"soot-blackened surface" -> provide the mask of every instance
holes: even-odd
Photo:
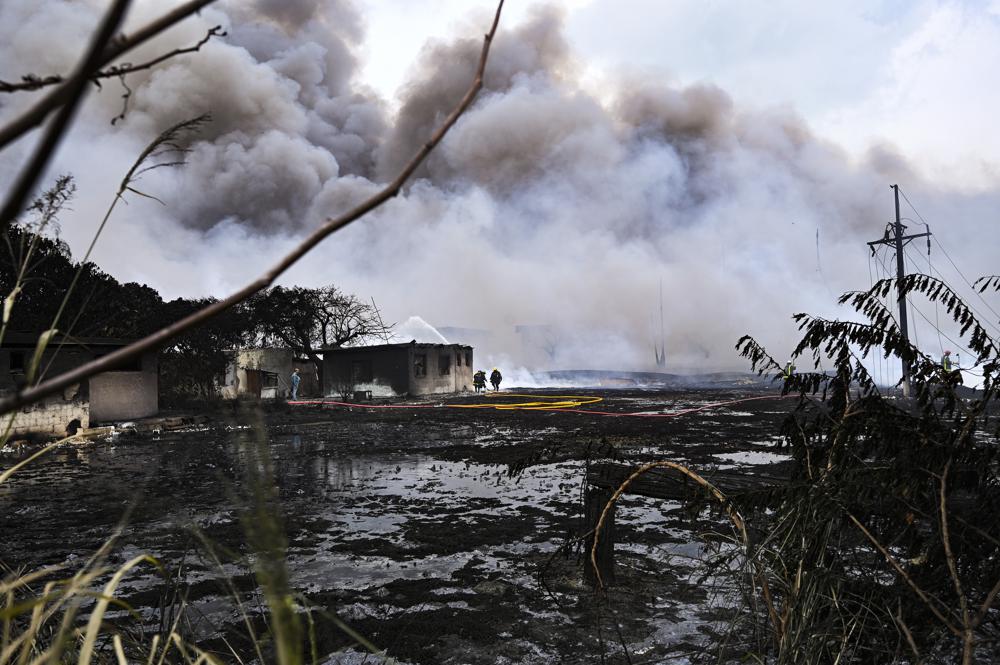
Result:
[[[693,573],[703,553],[699,532],[721,524],[707,513],[695,522],[674,503],[627,496],[617,512],[617,584],[606,597],[597,597],[583,581],[579,556],[554,555],[569,536],[581,534],[583,478],[586,462],[611,457],[631,462],[671,459],[697,468],[753,468],[783,460],[773,445],[779,424],[795,400],[760,400],[718,407],[674,418],[609,417],[572,413],[452,409],[439,404],[474,402],[475,398],[405,402],[433,408],[380,410],[298,406],[228,419],[219,415],[209,429],[110,440],[61,449],[32,463],[0,488],[0,556],[7,567],[32,569],[51,564],[79,565],[122,526],[112,563],[149,551],[180,575],[188,596],[188,634],[213,646],[223,637],[245,649],[244,631],[224,580],[230,580],[253,614],[258,601],[252,576],[238,553],[248,553],[240,516],[245,494],[246,440],[263,431],[284,515],[291,584],[313,604],[332,611],[400,663],[577,663],[624,662],[623,643],[633,663],[685,662],[686,654],[703,649],[726,600]],[[718,390],[580,392],[603,397],[604,402],[581,408],[617,412],[667,413],[767,393]],[[148,569],[128,576],[123,594],[153,624],[163,587],[157,574]],[[328,663],[365,663],[364,650],[342,631],[325,628],[316,636]],[[201,538],[212,544],[222,566],[214,565]],[[4,469],[17,459],[9,453],[0,460]]]

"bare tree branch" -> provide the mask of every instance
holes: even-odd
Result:
[[[971,664],[973,655],[974,637],[973,631],[975,626],[970,620],[970,616],[968,604],[959,576],[952,548],[946,507],[947,491],[946,481],[951,462],[949,458],[940,478],[940,498],[939,505],[942,540],[948,568],[960,605],[962,627],[963,653],[963,665]]]
[[[116,0],[104,17],[76,71],[62,89],[66,89],[66,98],[59,112],[50,124],[44,136],[37,146],[32,157],[23,169],[10,193],[0,215],[0,225],[5,226],[13,221],[30,195],[38,179],[42,174],[51,156],[73,118],[85,91],[87,82],[92,72],[100,66],[102,57],[107,45],[112,39],[128,8],[131,0]]]
[[[483,76],[491,44],[497,29],[503,5],[500,0],[489,32],[485,35],[482,49],[474,79],[463,97],[430,138],[421,147],[392,182],[377,193],[348,212],[338,217],[329,219],[260,277],[224,299],[214,303],[136,342],[72,370],[0,400],[0,415],[36,401],[145,353],[159,348],[186,331],[203,323],[270,285],[284,272],[331,234],[345,227],[399,194],[404,184],[472,103],[483,84]]]
[[[130,36],[123,39],[106,40],[103,52],[84,77],[84,81],[89,80],[95,71],[109,64],[129,51],[206,6],[215,0],[190,0],[140,29]],[[19,117],[0,129],[0,150],[10,143],[42,123],[50,113],[70,99],[74,79],[71,79],[54,90]]]
[[[125,76],[132,73],[149,69],[169,59],[182,55],[197,52],[213,37],[221,37],[227,34],[220,26],[215,26],[208,31],[205,37],[191,47],[176,49],[144,63],[136,65],[129,63],[122,63],[94,73],[89,80],[97,84],[100,79]],[[12,83],[0,80],[0,93],[10,93],[24,91],[32,91],[64,82],[66,78],[61,75],[54,75],[43,77],[31,75],[25,75],[20,83]]]
[[[903,619],[901,607],[897,610],[897,614],[892,617],[902,631],[911,650],[916,660],[915,661],[916,665],[923,665],[924,662],[922,658],[911,631]]]

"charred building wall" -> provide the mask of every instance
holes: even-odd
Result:
[[[356,391],[371,391],[373,396],[390,396],[406,394],[410,391],[410,360],[409,345],[380,345],[376,346],[328,350],[324,352],[324,391],[326,395],[348,397]]]
[[[90,418],[92,422],[103,422],[129,420],[153,416],[158,413],[158,358],[153,352],[144,355],[129,365],[110,372],[103,373],[91,378],[89,382],[90,406]]]
[[[38,403],[24,407],[16,413],[11,432],[13,436],[32,433],[62,436],[81,427],[85,428],[94,423],[141,418],[155,415],[158,411],[158,360],[155,353],[149,353],[128,364],[94,376]],[[37,371],[51,377],[73,369],[124,346],[128,341],[101,338],[81,339],[65,339],[57,337],[50,341],[41,357]],[[34,333],[7,333],[0,349],[0,393],[9,394],[25,387],[39,335]]]
[[[295,357],[295,352],[288,348],[249,348],[226,351],[228,358],[226,374],[223,383],[219,388],[221,396],[228,399],[246,398],[253,399],[288,399],[291,394],[291,376],[295,368],[300,369],[299,397],[317,395],[319,391],[316,365],[309,360]]]
[[[324,390],[327,395],[346,397],[357,391],[369,391],[375,396],[420,395],[457,392],[472,389],[472,347],[452,344],[390,344],[362,347],[324,350]]]
[[[472,366],[473,357],[472,347],[460,345],[419,345],[413,345],[411,352],[412,379],[410,393],[416,395],[458,392],[472,389]],[[420,365],[425,366],[425,372],[418,374]]]

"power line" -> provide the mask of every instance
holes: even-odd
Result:
[[[913,326],[915,345],[919,348],[920,346],[918,330],[918,325]],[[907,294],[906,301],[910,308],[915,309],[911,298]],[[904,244],[904,262],[909,256],[905,251],[906,246]],[[913,263],[912,259],[910,259],[910,263]],[[915,267],[913,269],[915,272]]]
[[[948,260],[972,291],[995,316],[1000,320],[1000,314],[984,299],[979,291],[966,277],[951,258],[941,243],[934,237],[934,241],[944,254]]]
[[[960,343],[941,331],[939,323],[932,323],[928,317],[918,308],[910,304],[913,310],[930,325],[936,330],[939,338],[939,342],[943,353],[943,345],[940,341],[942,335],[954,346],[965,353],[971,358],[976,358],[979,356],[967,348]],[[980,378],[984,375],[980,372],[972,371],[980,365],[975,363],[968,368],[958,368],[963,372],[969,373],[969,374]],[[889,270],[880,257],[876,257],[882,265],[882,267],[888,274]]]
[[[996,333],[1000,336],[1000,329],[991,321],[989,317],[985,315],[966,299],[963,300],[963,304],[977,316],[979,321],[990,327]],[[960,296],[962,295],[948,281],[943,274],[931,265],[928,257],[928,263],[930,268],[945,285],[955,293]],[[910,254],[906,252],[906,256],[910,258],[911,262],[915,262]],[[938,303],[935,300],[935,305]],[[904,252],[906,251],[904,247]]]
[[[939,343],[939,349],[942,354],[944,350],[941,332],[940,333],[939,310],[939,306],[936,298],[933,302],[935,310],[935,323],[933,327],[936,331]],[[930,254],[928,251],[927,257],[928,269],[929,273],[933,273],[935,270],[931,262]]]
[[[1000,314],[983,298],[981,294],[968,279],[953,260],[935,235],[932,239],[961,277],[974,293],[999,320]],[[904,199],[921,221],[926,225],[928,224],[921,214],[915,207],[902,190],[899,190]]]
[[[905,235],[900,215],[899,192],[898,184],[890,187],[894,193],[894,221],[887,224],[882,238],[867,243],[873,250],[878,246],[883,245],[887,246],[891,245],[895,247],[896,270],[897,281],[896,286],[899,317],[898,322],[900,333],[903,340],[908,340],[907,294],[903,287],[903,281],[905,270],[903,249],[908,242],[921,237],[927,237],[931,235],[929,228],[924,232]],[[909,371],[908,360],[904,357],[900,357],[902,375],[901,382],[904,397],[909,397],[910,393]]]
[[[947,339],[957,348],[963,350],[968,355],[972,357],[977,357],[977,354],[975,354],[958,342],[953,339],[945,333],[941,331],[939,327],[935,326],[926,315],[924,315],[922,311],[911,305],[912,309],[920,315],[929,324],[935,327],[939,335],[943,335]],[[888,269],[882,261],[881,257],[876,256],[883,269],[888,273]]]
[[[873,354],[872,360],[873,366],[873,373],[876,374],[876,378],[877,382],[881,382],[881,358],[882,354],[880,353]],[[871,289],[874,285],[875,281],[872,272],[872,253],[867,253],[868,257],[868,269]]]

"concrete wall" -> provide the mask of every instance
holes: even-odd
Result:
[[[468,347],[460,347],[453,345],[431,346],[417,346],[410,349],[411,364],[411,381],[409,393],[415,395],[448,393],[472,390],[472,349]],[[427,369],[425,376],[417,376],[414,371],[419,355],[425,355]]]
[[[103,373],[90,379],[90,418],[93,423],[138,419],[153,416],[158,413],[158,362],[155,354],[147,354],[141,359],[139,371],[116,371]]]
[[[472,389],[472,347],[461,347],[456,345],[406,344],[384,346],[362,347],[334,350],[324,354],[324,390],[327,395],[339,397],[363,390],[371,391],[374,396],[420,395],[451,393]]]
[[[63,436],[70,421],[79,420],[82,427],[89,427],[92,423],[134,419],[156,415],[158,411],[158,362],[155,352],[143,357],[127,370],[102,373],[67,391],[62,395],[46,399],[43,403],[27,407],[18,412],[13,431],[15,435],[38,433]],[[114,347],[94,347],[95,351],[69,346],[60,349],[54,344],[43,355],[41,364],[46,376],[52,376],[82,365]],[[0,392],[13,392],[24,385],[24,372],[34,352],[31,348],[0,349]],[[16,354],[17,362],[11,362]]]
[[[455,374],[455,379],[456,391],[464,392],[473,390],[474,358],[472,347],[464,347],[455,351],[460,353],[462,357],[458,365],[458,370]]]
[[[258,397],[248,391],[248,383],[246,370],[258,370],[277,374],[277,387],[262,387],[260,397],[264,399],[284,399],[290,396],[291,389],[290,380],[293,369],[293,359],[294,353],[291,349],[279,348],[236,349],[230,352],[230,361],[227,368],[225,383],[219,390],[224,398]]]
[[[61,437],[66,435],[68,425],[75,420],[83,427],[89,427],[90,421],[88,382],[71,386],[39,403],[24,407],[16,412],[10,436],[21,436],[32,433],[52,435]],[[0,349],[0,394],[11,394],[25,385],[24,372],[31,360],[33,348],[19,349]],[[47,369],[46,376],[51,376],[76,367],[91,359],[93,355],[77,349],[68,348],[56,353],[47,350],[42,356],[41,369]],[[7,417],[2,417],[0,423],[4,429],[7,424]],[[18,354],[18,363],[12,363],[12,354]]]
[[[81,428],[90,427],[89,406],[86,396],[86,390],[77,384],[64,390],[61,394],[46,398],[43,402],[25,407],[16,412],[11,432],[11,437],[17,437],[32,433],[53,435],[61,437],[66,436],[69,424],[74,421],[78,421]],[[0,421],[5,429],[8,416],[4,416]]]

